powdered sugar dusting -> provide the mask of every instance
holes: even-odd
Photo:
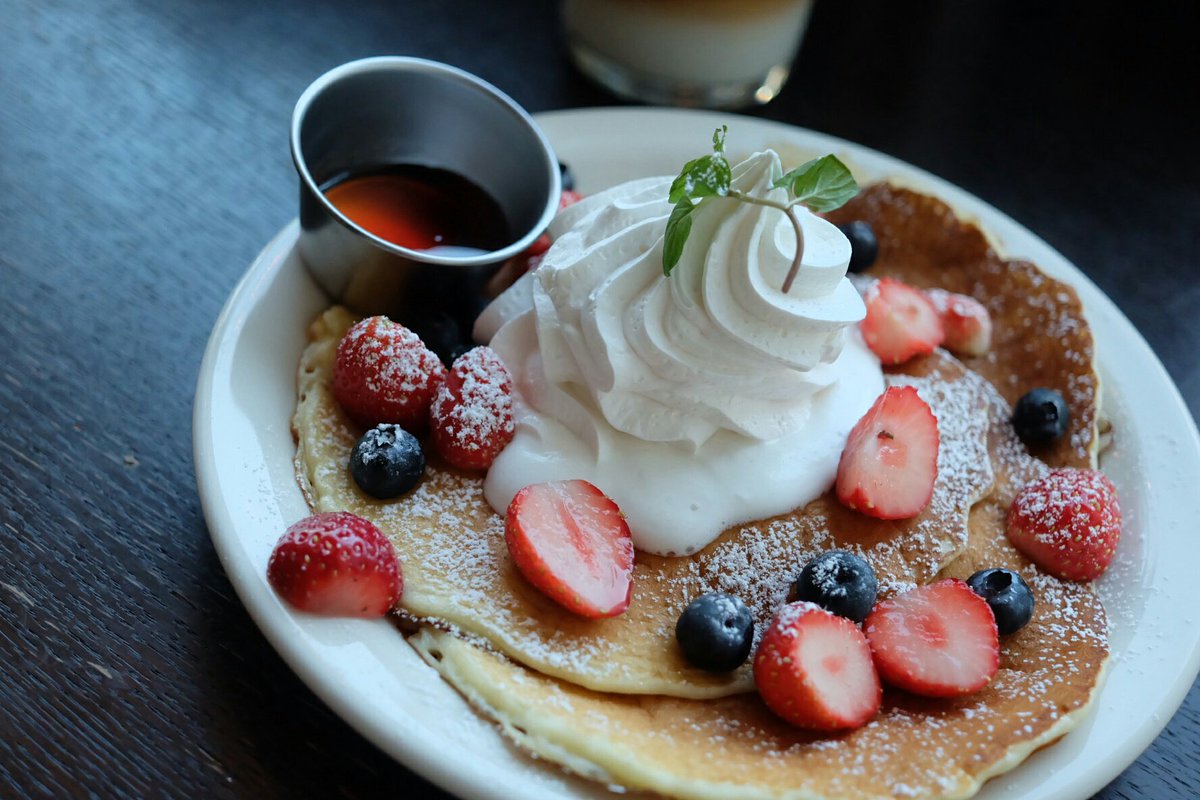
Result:
[[[848,585],[840,580],[843,573],[843,567],[836,561],[832,559],[815,561],[810,565],[812,582],[822,597],[839,598],[845,597],[848,592]]]
[[[431,374],[438,372],[430,367],[425,356],[430,353],[416,334],[403,326],[389,322],[382,318],[371,318],[347,331],[345,352],[353,354],[353,360],[364,376],[364,384],[372,393],[405,394],[423,390],[431,381]]]
[[[438,388],[431,406],[431,418],[439,446],[444,454],[449,446],[453,451],[452,460],[464,467],[483,468],[489,465],[497,453],[513,438],[515,427],[513,414],[512,381],[507,369],[490,347],[476,347],[456,359],[447,378]]]
[[[970,296],[984,304],[994,325],[991,349],[981,356],[966,359],[966,364],[992,382],[1010,404],[1035,387],[1051,387],[1063,393],[1072,411],[1067,437],[1038,449],[1035,455],[1054,466],[1096,467],[1100,390],[1100,381],[1095,366],[1095,344],[1080,300],[1072,287],[1046,275],[1030,262],[1001,258],[977,226],[956,216],[952,209],[939,199],[889,184],[866,186],[860,195],[828,217],[837,224],[861,219],[870,223],[879,241],[879,256],[870,273],[877,277],[892,275],[921,288],[938,288]]]
[[[417,335],[405,327],[380,316],[365,319],[350,327],[336,347],[336,365],[333,369],[333,390],[344,407],[360,422],[371,425],[381,422],[395,422],[411,430],[423,427],[431,398],[447,372],[438,357],[425,347]]]
[[[544,755],[561,762],[566,754],[578,764],[600,763],[591,774],[639,787],[656,774],[702,786],[819,796],[966,796],[978,788],[979,776],[1009,769],[1035,748],[1061,735],[1093,698],[1108,655],[1106,615],[1091,587],[1046,576],[1012,549],[1003,536],[1003,519],[1019,488],[1048,471],[1014,438],[1005,402],[1042,374],[1057,376],[1077,418],[1056,462],[1085,463],[1092,453],[1098,383],[1092,370],[1091,338],[1074,295],[1030,266],[1000,260],[944,206],[901,192],[889,200],[901,215],[952,232],[953,245],[941,259],[930,259],[935,274],[968,275],[954,290],[984,298],[1005,331],[991,355],[968,362],[998,383],[1000,391],[940,355],[891,382],[914,384],[938,417],[942,441],[934,498],[919,518],[898,523],[870,523],[823,497],[801,512],[741,527],[693,558],[638,558],[635,598],[624,627],[576,626],[512,579],[499,518],[482,503],[475,478],[435,468],[405,501],[384,509],[345,488],[344,460],[353,431],[336,407],[329,408],[318,380],[301,380],[302,401],[296,420],[305,478],[318,505],[349,504],[379,518],[405,559],[411,613],[439,618],[439,626],[488,641],[547,672],[585,680],[627,678],[636,692],[665,682],[706,688],[701,679],[678,667],[668,640],[676,612],[698,592],[717,588],[741,595],[757,614],[778,609],[799,566],[818,551],[843,547],[866,557],[879,572],[882,597],[941,576],[963,577],[981,563],[1021,571],[1038,601],[1033,621],[1003,642],[1002,667],[986,690],[956,701],[932,701],[889,692],[879,715],[859,731],[832,737],[806,733],[778,724],[753,697],[742,695],[709,700],[601,695],[530,672],[463,643],[464,652],[495,664],[480,686],[460,688],[506,695],[505,728],[529,736],[523,742],[537,751],[538,732],[555,746]],[[885,270],[889,243],[898,236],[888,223],[879,227]],[[555,742],[553,726],[580,732],[571,744]],[[956,267],[973,259],[984,265],[974,272]]]
[[[891,376],[891,382],[913,382],[940,421],[939,475],[929,507],[911,520],[883,522],[846,509],[828,494],[798,512],[729,530],[708,548],[690,557],[670,558],[636,554],[633,601],[627,613],[607,620],[583,620],[556,606],[521,578],[508,557],[501,520],[483,500],[479,477],[431,466],[422,482],[407,496],[395,502],[372,501],[354,487],[343,466],[356,434],[328,393],[321,344],[314,344],[301,373],[303,401],[298,412],[302,459],[319,506],[348,509],[374,520],[391,536],[404,563],[406,582],[405,608],[414,616],[440,619],[484,636],[520,661],[584,685],[623,691],[717,695],[751,689],[749,666],[732,675],[712,675],[688,666],[674,642],[674,625],[683,608],[696,596],[715,590],[739,596],[750,609],[760,632],[785,599],[802,565],[824,549],[849,548],[873,564],[884,596],[929,580],[966,545],[966,512],[990,483],[980,382],[945,355],[929,359],[936,367],[923,376]]]
[[[866,798],[888,796],[967,796],[979,787],[980,776],[1010,768],[1035,749],[1065,732],[1089,704],[1103,672],[1106,655],[1103,611],[1089,587],[1035,575],[1031,581],[1040,606],[1029,626],[1003,641],[1001,669],[983,691],[955,700],[925,699],[899,692],[885,691],[882,710],[866,726],[847,733],[826,735],[790,727],[771,714],[755,697],[742,695],[701,702],[664,697],[634,698],[595,694],[565,683],[553,682],[477,650],[458,650],[454,656],[480,665],[484,671],[466,690],[504,699],[506,728],[520,727],[520,741],[537,752],[545,744],[567,747],[573,757],[595,765],[625,784],[664,791],[685,785],[698,794],[721,792],[731,795],[780,795]],[[1002,563],[1022,568],[1021,558],[990,528],[982,532],[986,541],[999,546]],[[578,732],[568,741],[553,734],[563,726]],[[807,609],[799,603],[781,613],[797,616]]]
[[[1085,554],[1102,547],[1105,552],[1096,554],[1111,557],[1120,531],[1120,510],[1115,490],[1103,473],[1075,470],[1055,470],[1027,487],[1015,497],[1010,515],[1010,524],[1033,541],[1029,544],[1039,552],[1049,552],[1072,563],[1082,560]]]

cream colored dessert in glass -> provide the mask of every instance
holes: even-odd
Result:
[[[564,0],[563,25],[572,59],[584,73],[621,96],[657,104],[729,108],[769,102],[784,85],[811,12],[812,0]]]

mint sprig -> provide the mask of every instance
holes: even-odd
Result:
[[[778,209],[784,213],[792,224],[797,238],[797,245],[792,264],[781,288],[783,294],[789,292],[802,262],[804,243],[802,227],[793,209],[800,204],[816,212],[828,212],[841,206],[857,194],[859,188],[848,168],[832,153],[812,160],[788,172],[773,182],[773,188],[785,188],[790,198],[784,203],[732,189],[731,167],[724,154],[724,145],[727,127],[723,126],[713,134],[713,153],[687,162],[671,186],[668,200],[675,205],[666,226],[663,253],[663,272],[668,276],[680,260],[692,226],[691,214],[706,200],[713,197],[730,197],[739,201]]]
[[[672,183],[668,198],[671,203],[675,204],[668,221],[664,243],[663,261],[664,275],[668,275],[681,258],[684,245],[691,231],[692,220],[690,215],[704,198],[727,195],[731,185],[731,168],[724,154],[724,141],[728,126],[723,126],[713,132],[713,153],[688,161]]]

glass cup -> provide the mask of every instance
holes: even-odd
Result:
[[[581,71],[619,96],[652,104],[718,108],[734,108],[767,103],[777,95],[786,81],[811,11],[812,0],[563,0],[562,21],[570,56]]]

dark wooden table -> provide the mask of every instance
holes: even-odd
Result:
[[[191,457],[191,399],[204,343],[225,298],[262,245],[295,214],[297,192],[285,135],[293,102],[310,80],[338,63],[373,54],[413,54],[453,63],[494,82],[532,111],[619,103],[569,68],[560,43],[554,1],[305,2],[210,0],[4,0],[0,5],[0,796],[438,797],[442,794],[375,749],[315,699],[268,646],[237,600],[212,549],[197,497]],[[846,137],[927,168],[996,205],[1043,237],[1102,286],[1150,342],[1196,414],[1200,409],[1199,159],[1197,149],[1194,27],[1152,5],[1127,8],[1120,16],[1068,10],[1065,4],[820,0],[792,82],[774,104],[754,113]],[[1098,796],[1104,799],[1199,796],[1200,692],[1195,686],[1155,744]]]

